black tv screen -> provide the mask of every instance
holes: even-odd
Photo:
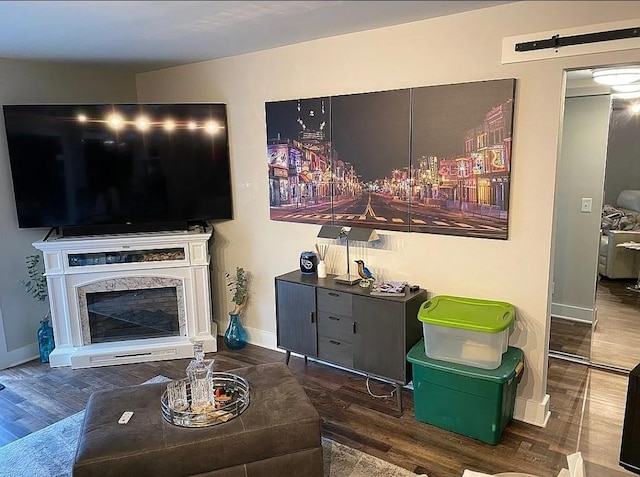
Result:
[[[142,226],[142,230],[163,229],[162,224],[185,223],[192,221],[232,219],[232,209],[226,104],[101,104],[97,105],[4,105],[3,109],[19,227],[24,228],[42,227],[81,228],[119,227],[124,231]]]

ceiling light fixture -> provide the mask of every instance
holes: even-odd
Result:
[[[634,82],[640,80],[640,67],[627,67],[625,68],[609,68],[597,69],[592,72],[593,80],[598,83],[611,86],[629,84]]]
[[[619,85],[615,85],[611,87],[611,89],[617,92],[624,93],[628,93],[633,92],[640,91],[640,83],[633,83],[631,84]]]
[[[616,93],[615,93],[610,96],[614,99],[635,99],[640,98],[640,91],[635,91],[637,92]]]

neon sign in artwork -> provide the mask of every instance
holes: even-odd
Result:
[[[504,149],[498,148],[488,150],[490,161],[491,167],[494,172],[504,171],[506,168],[506,164],[504,158]]]
[[[471,159],[473,166],[473,175],[480,175],[485,173],[485,169],[484,156],[482,153],[471,153]]]
[[[289,160],[288,162],[289,148],[287,145],[270,145],[268,149],[269,164],[277,167],[288,168]]]

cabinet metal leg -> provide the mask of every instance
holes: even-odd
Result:
[[[308,363],[308,360],[306,354],[304,357],[305,367]]]
[[[640,272],[638,278],[638,279],[635,285],[634,285],[627,287],[628,290],[636,292],[640,292]]]
[[[402,404],[402,385],[397,383],[396,384],[396,395],[398,411],[402,413],[403,409]]]
[[[285,363],[287,365],[289,364],[290,356],[291,356],[291,352],[287,350],[286,352]]]

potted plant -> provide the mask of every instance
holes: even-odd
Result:
[[[226,274],[227,282],[227,287],[232,295],[233,310],[229,312],[230,318],[229,325],[224,336],[224,341],[228,348],[235,350],[244,348],[247,343],[247,334],[240,322],[240,315],[246,305],[248,296],[248,280],[245,270],[241,267],[236,267],[235,275]]]
[[[40,255],[28,255],[25,259],[28,277],[28,280],[20,279],[19,281],[24,287],[28,294],[38,301],[44,303],[48,297],[46,280],[42,266]],[[53,330],[49,322],[50,318],[50,311],[48,308],[43,318],[40,322],[40,326],[37,333],[39,347],[40,361],[44,363],[49,362],[49,356],[54,347],[54,341]]]

